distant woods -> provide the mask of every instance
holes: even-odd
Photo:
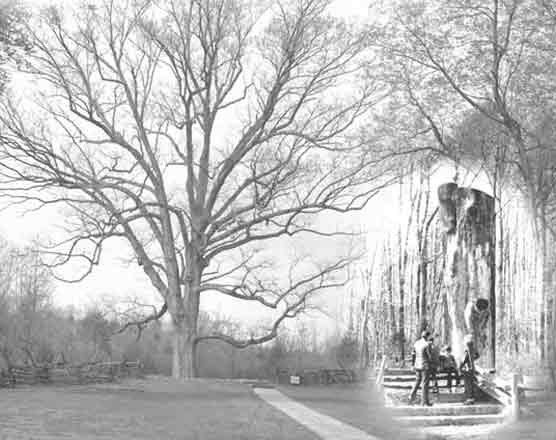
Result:
[[[116,312],[117,304],[92,305],[79,309],[56,306],[53,300],[54,282],[48,269],[42,265],[35,248],[17,248],[2,239],[0,249],[0,371],[15,366],[39,367],[61,365],[79,365],[98,362],[140,361],[145,374],[171,374],[172,362],[172,332],[168,325],[158,321],[153,322],[138,335],[136,331],[119,332],[127,320],[125,314]],[[278,338],[270,344],[239,349],[223,342],[213,341],[199,344],[196,361],[200,376],[224,378],[274,378],[278,367],[294,372],[309,368],[354,368],[357,352],[354,341],[337,332],[326,340],[317,339],[317,330],[301,323],[296,327],[283,330]],[[224,332],[239,337],[243,334],[240,323],[214,314],[201,313],[199,330]]]

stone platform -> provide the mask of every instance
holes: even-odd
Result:
[[[385,369],[382,384],[384,390],[386,408],[390,410],[395,420],[399,421],[401,425],[417,427],[418,426],[477,425],[503,423],[506,418],[504,413],[505,407],[485,394],[481,395],[473,405],[463,405],[465,399],[462,385],[448,389],[447,384],[447,376],[443,374],[437,374],[439,393],[433,393],[431,386],[430,396],[431,406],[408,405],[409,394],[414,380],[414,372],[410,369],[391,368],[393,369]],[[419,401],[421,391],[419,391],[417,400]]]

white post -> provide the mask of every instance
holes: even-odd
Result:
[[[511,413],[512,421],[516,422],[519,418],[520,414],[519,389],[519,376],[517,373],[513,373],[511,379]]]
[[[382,399],[383,393],[383,384],[384,372],[386,365],[386,355],[383,355],[383,356],[377,376],[376,381],[377,390]]]

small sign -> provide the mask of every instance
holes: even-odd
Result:
[[[292,375],[291,377],[290,375],[290,384],[295,385],[300,385],[301,381],[301,380],[300,376],[296,376]]]

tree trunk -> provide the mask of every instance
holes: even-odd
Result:
[[[405,360],[405,317],[404,300],[405,302],[404,293],[404,288],[403,281],[400,281],[400,294],[399,317],[398,315],[399,321],[399,339],[400,361],[403,363]],[[404,275],[400,274],[400,279],[403,280]]]
[[[195,362],[197,343],[196,344],[199,312],[199,290],[201,275],[201,269],[191,271],[185,285],[182,293],[177,282],[174,286],[174,293],[170,294],[169,308],[168,309],[172,318],[173,346],[172,376],[177,379],[189,379],[195,377],[197,374]],[[194,262],[188,267],[201,267]]]
[[[496,260],[494,250],[490,249],[488,265],[490,268],[490,278],[489,305],[490,309],[489,324],[488,356],[488,360],[487,365],[489,369],[496,369],[496,338],[497,306],[496,283],[496,274],[495,270]],[[494,237],[491,237],[491,243],[495,243]],[[495,229],[495,223],[493,223],[492,228]]]
[[[419,256],[419,260],[417,264],[417,271],[415,291],[416,293],[415,303],[415,307],[417,318],[417,324],[415,330],[418,336],[422,330],[421,325],[422,316],[421,313],[421,300],[422,302],[421,293],[422,263]]]
[[[424,254],[420,256],[421,260],[419,264],[421,278],[420,285],[420,302],[419,306],[420,308],[419,312],[420,318],[419,329],[418,334],[427,328],[428,326],[427,312],[428,304],[427,292],[428,288],[428,266],[426,260],[426,250],[422,250]]]
[[[194,357],[196,349],[195,351],[196,326],[193,327],[189,326],[185,319],[180,321],[173,318],[172,322],[173,340],[173,352],[172,375],[174,379],[188,379],[196,376]]]
[[[389,312],[389,322],[390,326],[389,343],[389,350],[394,350],[395,343],[396,329],[397,329],[396,322],[395,306],[394,302],[393,287],[394,281],[393,264],[389,264],[387,271],[387,285]],[[391,260],[391,249],[389,255]]]
[[[550,293],[550,279],[551,277],[548,252],[547,234],[548,228],[546,218],[545,205],[543,202],[538,215],[540,218],[537,222],[538,225],[537,229],[538,241],[540,241],[540,261],[538,265],[540,270],[541,310],[541,361],[546,363],[550,357],[550,341],[551,337],[549,299]]]
[[[463,354],[463,336],[470,333],[479,353],[484,352],[489,345],[486,330],[487,319],[494,317],[491,300],[493,281],[495,275],[493,254],[495,241],[494,232],[494,207],[493,198],[478,190],[458,187],[455,183],[440,185],[438,190],[441,218],[447,237],[445,279],[449,313],[452,325],[452,344],[454,355],[461,358]]]
[[[491,325],[491,338],[495,339],[494,354],[503,352],[503,346],[499,342],[503,342],[503,338],[510,336],[510,331],[505,329],[505,325],[509,324],[510,317],[506,314],[506,304],[510,295],[504,288],[506,282],[505,277],[504,257],[506,252],[504,240],[504,225],[501,198],[500,193],[498,197],[498,208],[496,211],[496,249],[495,264],[496,268],[495,283],[495,294],[497,297],[495,321]],[[496,368],[496,358],[494,358],[494,364],[493,368]]]

